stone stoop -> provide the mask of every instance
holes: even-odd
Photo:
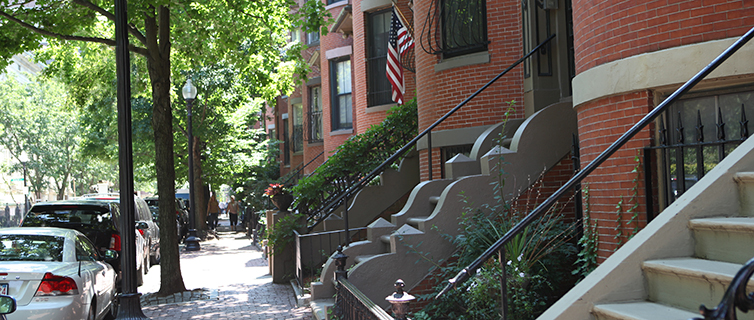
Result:
[[[694,257],[648,260],[642,263],[642,269],[646,282],[646,300],[621,303],[597,304],[591,311],[597,320],[688,319],[699,317],[700,304],[710,308],[717,307],[733,277],[754,254],[754,218],[750,217],[733,216],[693,219],[689,221],[688,228],[694,233]],[[754,313],[738,313],[738,319],[754,320]],[[747,285],[747,292],[754,291],[754,282]]]
[[[389,303],[383,298],[394,290],[393,285],[397,279],[402,279],[409,291],[423,279],[431,268],[433,261],[443,261],[452,255],[454,248],[445,235],[454,236],[458,228],[458,218],[470,202],[479,205],[493,201],[495,193],[491,185],[498,176],[492,173],[502,170],[517,178],[515,183],[505,184],[502,194],[516,194],[528,188],[545,169],[557,165],[571,150],[572,134],[577,132],[577,117],[570,103],[558,103],[539,111],[524,121],[507,128],[503,125],[492,127],[477,138],[470,157],[456,157],[445,165],[452,178],[427,181],[422,182],[411,191],[408,202],[401,211],[391,216],[391,221],[379,219],[368,226],[368,240],[353,243],[342,252],[349,257],[346,263],[349,281],[377,305],[384,308]],[[331,298],[334,293],[333,281],[334,263],[331,258],[324,266],[320,280],[312,284],[312,300]],[[512,139],[503,141],[509,148],[498,145],[500,133]]]
[[[744,142],[610,257],[539,317],[539,320],[551,319],[628,320],[672,319],[685,320],[702,317],[699,312],[701,304],[710,309],[717,307],[734,276],[754,254],[754,138]],[[754,320],[754,312],[745,313],[738,311],[738,319]],[[754,282],[748,282],[746,292],[754,292]]]

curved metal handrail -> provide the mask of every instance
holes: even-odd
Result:
[[[366,186],[371,181],[380,174],[412,148],[422,138],[426,135],[474,98],[504,75],[528,58],[553,39],[556,35],[552,34],[528,53],[515,62],[503,71],[440,118],[420,133],[413,139],[387,159],[383,163],[366,175],[361,177],[359,180],[349,186],[345,191],[340,193],[332,198],[319,212],[326,212],[326,214],[308,228],[311,230],[324,220],[339,206]]]
[[[703,305],[700,306],[700,312],[704,318],[694,318],[691,320],[737,320],[736,309],[737,308],[744,312],[754,309],[754,293],[747,295],[746,288],[749,280],[754,273],[754,258],[752,258],[739,270],[732,280],[723,297],[720,303],[716,308],[708,309]]]
[[[470,278],[485,262],[502,249],[505,244],[518,235],[534,221],[546,212],[569,190],[579,183],[620,148],[664,111],[674,102],[693,87],[751,39],[754,35],[754,28],[752,28],[704,68],[667,98],[620,137],[585,167],[575,175],[499,239],[473,262],[457,274],[435,298],[439,298],[447,292]]]

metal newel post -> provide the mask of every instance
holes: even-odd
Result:
[[[395,319],[400,320],[408,320],[407,316],[409,312],[410,306],[411,301],[415,300],[415,297],[403,291],[405,284],[402,279],[398,279],[394,285],[396,291],[391,295],[385,298],[389,302],[392,304],[392,311],[395,316]]]
[[[333,258],[334,258],[336,266],[335,276],[336,280],[343,279],[348,279],[347,273],[347,269],[346,271],[345,268],[348,256],[342,252],[343,248],[342,246],[338,246],[337,253]]]

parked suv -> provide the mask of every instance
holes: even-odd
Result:
[[[121,247],[120,209],[118,201],[106,200],[65,200],[37,203],[32,206],[21,223],[21,227],[58,227],[78,230],[86,235],[100,251],[107,249],[114,250],[120,253]],[[141,285],[143,281],[143,275],[149,270],[147,241],[141,234],[142,230],[147,228],[146,224],[139,222],[136,227],[135,236],[137,279],[137,285]],[[121,274],[120,255],[113,267],[117,271],[119,281]]]
[[[134,219],[137,225],[143,223],[147,228],[138,228],[141,234],[146,239],[149,252],[150,264],[146,267],[147,272],[150,265],[159,264],[161,258],[160,249],[160,237],[159,226],[154,220],[148,205],[144,199],[139,197],[134,197],[135,203],[135,214]],[[85,195],[82,199],[88,199],[105,201],[120,202],[119,194],[115,194],[101,195],[95,194],[93,195]]]

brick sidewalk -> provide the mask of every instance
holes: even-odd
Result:
[[[313,319],[310,308],[306,307],[297,308],[294,293],[289,284],[273,284],[268,271],[267,261],[263,258],[260,250],[242,233],[219,231],[219,239],[200,242],[201,250],[197,252],[181,251],[181,270],[187,290],[200,289],[216,293],[217,300],[201,300],[141,307],[145,315],[152,319],[211,319],[215,320],[236,319],[295,319],[308,320]],[[138,291],[146,296],[159,290],[159,266],[154,266],[145,277],[145,284]]]

